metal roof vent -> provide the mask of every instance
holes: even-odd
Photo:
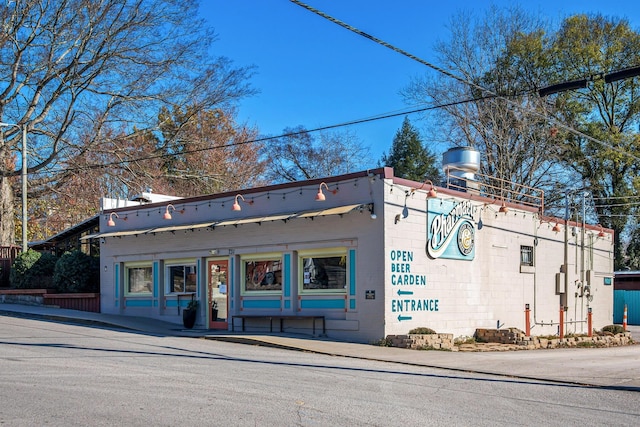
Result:
[[[443,153],[443,168],[447,186],[451,185],[462,189],[469,188],[477,188],[477,184],[475,181],[475,173],[479,171],[480,167],[480,152],[469,147],[454,147]]]

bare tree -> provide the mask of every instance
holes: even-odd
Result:
[[[21,163],[15,161],[15,152],[20,145],[21,129],[27,129],[29,148],[29,193],[33,196],[57,186],[74,174],[64,170],[73,160],[108,144],[114,129],[132,134],[135,128],[152,131],[157,127],[157,113],[163,107],[171,109],[189,106],[199,110],[226,106],[254,91],[246,84],[252,68],[235,68],[227,58],[210,58],[209,51],[215,35],[196,17],[198,3],[194,0],[24,0],[4,3],[0,8],[3,30],[0,34],[0,68],[3,78],[0,87],[0,121],[18,125],[4,128],[0,136],[0,232],[0,244],[14,244],[14,187]]]
[[[519,34],[545,31],[544,23],[517,8],[503,9],[492,7],[481,20],[468,13],[461,13],[453,18],[450,25],[451,35],[449,40],[436,44],[440,65],[461,79],[455,80],[443,74],[414,79],[403,91],[405,98],[413,103],[417,102],[440,106],[435,113],[433,135],[453,146],[470,146],[481,152],[481,174],[498,178],[504,183],[511,182],[543,189],[553,196],[558,191],[548,191],[557,187],[558,183],[568,179],[567,172],[559,166],[555,147],[558,141],[545,117],[548,113],[548,107],[531,88],[531,81],[539,81],[539,75],[530,75],[526,72],[541,72],[539,68],[523,68],[509,60],[508,50],[513,39]]]
[[[266,164],[266,174],[267,180],[275,183],[323,177],[352,172],[363,168],[370,161],[368,148],[364,147],[356,135],[350,131],[340,132],[321,131],[317,135],[306,131],[302,126],[295,128],[288,128],[283,131],[284,136],[265,146],[264,153]]]

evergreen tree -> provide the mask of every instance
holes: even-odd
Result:
[[[412,125],[407,117],[405,117],[401,129],[396,133],[389,155],[383,154],[381,161],[382,165],[393,168],[395,176],[420,182],[429,179],[435,183],[439,182],[441,177],[439,168],[436,166],[435,154],[431,153],[423,144],[418,130]]]

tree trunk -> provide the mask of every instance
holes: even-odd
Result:
[[[10,180],[10,177],[0,177],[0,246],[6,246],[15,245],[15,220],[14,195]]]

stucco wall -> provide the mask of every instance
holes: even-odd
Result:
[[[117,227],[106,227],[107,216],[101,218],[103,231],[113,232],[192,223],[300,212],[357,204],[372,204],[380,209],[375,220],[368,209],[342,214],[321,215],[313,218],[297,218],[285,221],[279,220],[209,228],[105,237],[101,246],[102,278],[102,312],[153,317],[181,324],[180,312],[171,295],[165,293],[162,262],[175,259],[198,259],[200,273],[197,299],[206,303],[205,261],[214,255],[230,260],[229,278],[230,314],[247,314],[324,315],[331,337],[366,341],[371,337],[380,337],[385,333],[382,318],[384,295],[384,265],[379,261],[383,256],[383,239],[382,180],[365,176],[328,184],[329,191],[325,188],[326,201],[315,201],[318,184],[243,194],[246,203],[241,202],[242,212],[231,211],[234,198],[216,199],[211,205],[206,201],[173,202],[176,211],[171,210],[172,220],[163,220],[164,207],[141,208],[133,210],[118,210]],[[347,249],[352,282],[343,293],[299,296],[299,276],[297,265],[297,251],[338,247]],[[240,261],[244,255],[275,253],[289,261],[290,292],[266,296],[241,296]],[[122,296],[123,263],[152,260],[157,271],[153,297],[137,298]],[[208,311],[200,309],[196,327],[206,327]],[[264,307],[257,309],[246,308],[247,301],[261,300]],[[373,290],[377,299],[365,299],[365,290]],[[264,302],[275,303],[276,298],[282,300],[278,307],[268,307]],[[188,298],[182,300],[181,305],[186,305]],[[315,304],[304,303],[316,299]]]

